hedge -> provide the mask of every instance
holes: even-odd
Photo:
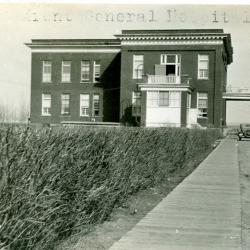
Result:
[[[37,129],[9,125],[0,127],[0,249],[54,249],[56,241],[69,235],[80,227],[85,228],[96,223],[100,223],[107,219],[115,207],[120,205],[131,195],[141,190],[155,185],[163,181],[167,181],[168,174],[183,167],[198,154],[203,153],[210,150],[214,141],[220,137],[220,131],[215,129],[199,130],[192,130],[177,128],[161,128],[157,129],[137,128],[73,128]]]

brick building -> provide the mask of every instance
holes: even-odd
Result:
[[[224,104],[222,94],[225,90],[226,85],[227,65],[232,62],[232,50],[230,34],[225,34],[221,29],[203,30],[123,30],[121,34],[115,35],[116,39],[63,39],[53,40],[49,39],[35,40],[28,44],[32,51],[31,94],[31,122],[51,124],[61,123],[110,122],[122,122],[128,124],[142,126],[191,126],[197,124],[204,126],[211,125],[217,127],[222,126],[225,119]]]

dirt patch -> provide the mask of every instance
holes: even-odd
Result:
[[[249,141],[245,141],[239,142],[239,156],[240,176],[241,194],[242,216],[242,250],[249,250],[250,248],[250,141],[248,140]]]
[[[155,187],[140,191],[135,195],[130,197],[122,206],[115,209],[109,220],[101,224],[88,229],[88,231],[82,230],[77,234],[75,234],[65,241],[61,243],[57,249],[60,250],[107,250],[133,227],[137,223],[150,211],[165,197],[186,177],[191,173],[208,154],[208,153],[196,157],[196,158],[185,167],[171,174],[170,175],[167,181]]]

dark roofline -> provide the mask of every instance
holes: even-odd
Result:
[[[32,47],[30,46],[49,45],[91,45],[95,46],[102,45],[107,45],[107,46],[111,45],[115,45],[120,46],[120,40],[118,39],[33,39],[32,38],[31,43],[26,43],[27,46]]]

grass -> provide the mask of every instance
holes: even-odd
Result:
[[[38,129],[21,126],[2,125],[0,129],[0,146],[1,150],[0,169],[0,248],[11,249],[54,249],[57,241],[79,231],[87,231],[94,225],[100,224],[108,219],[116,207],[121,206],[128,198],[142,190],[155,186],[163,182],[175,171],[185,171],[189,163],[198,154],[202,154],[210,150],[214,142],[221,135],[217,129],[199,130],[194,130],[171,128],[158,129],[134,128],[72,128]]]

